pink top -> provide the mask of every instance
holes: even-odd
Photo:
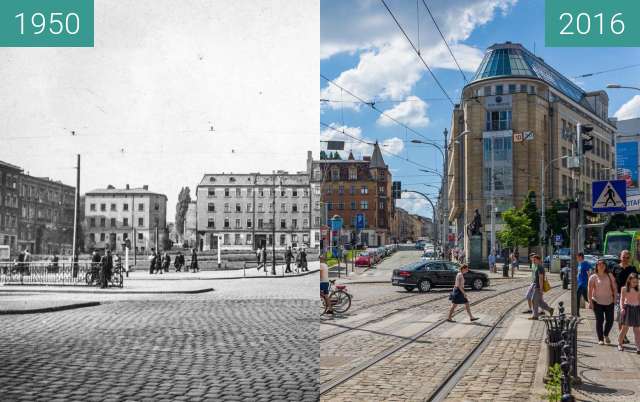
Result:
[[[622,288],[621,293],[621,298],[620,303],[622,307],[626,304],[631,305],[640,305],[640,293],[634,289],[630,289],[627,293],[626,289],[626,286]]]
[[[456,277],[455,283],[455,287],[456,287],[461,290],[464,291],[464,277],[462,272],[459,272]]]
[[[592,300],[601,305],[609,305],[614,303],[615,297],[615,281],[610,277],[612,276],[608,274],[601,277],[596,274],[592,274],[589,279],[588,284],[588,288],[593,290],[591,294]]]

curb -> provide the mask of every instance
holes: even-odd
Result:
[[[28,314],[45,313],[61,311],[81,308],[97,306],[101,304],[100,302],[87,302],[83,303],[79,303],[50,307],[31,309],[5,310],[0,310],[0,315],[15,315]]]
[[[0,289],[0,293],[57,293],[80,294],[112,294],[116,295],[127,294],[197,294],[215,291],[213,288],[209,288],[180,291],[128,291],[106,290],[75,290],[48,288],[50,289]]]
[[[274,275],[262,276],[256,275],[246,276],[224,277],[213,278],[203,277],[174,278],[165,279],[157,277],[143,278],[138,278],[134,279],[125,277],[125,281],[155,280],[159,281],[166,280],[204,280],[202,281],[211,280],[224,280],[247,279],[267,279],[288,278],[306,276],[314,273],[319,272],[319,269],[314,269],[307,272],[298,274],[286,275],[284,276],[280,275],[272,276]]]

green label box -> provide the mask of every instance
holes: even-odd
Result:
[[[0,0],[0,47],[94,47],[94,0]]]
[[[640,46],[640,0],[545,0],[545,45],[551,47],[635,47]]]

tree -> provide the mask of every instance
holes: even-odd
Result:
[[[569,222],[568,205],[568,201],[553,200],[551,203],[551,207],[547,208],[545,213],[547,226],[547,232],[546,236],[549,237],[558,234],[562,235],[563,241],[563,245],[568,245],[569,238],[568,233]]]
[[[191,203],[190,191],[189,187],[183,187],[180,191],[176,208],[175,223],[177,232],[180,234],[184,233],[184,228],[186,217],[187,212],[190,201]]]
[[[323,149],[320,153],[320,160],[327,160],[328,158],[327,154]]]
[[[536,195],[534,191],[529,191],[529,192],[520,210],[530,219],[531,223],[531,227],[534,229],[529,239],[527,246],[532,247],[536,246],[540,244],[540,234],[538,230],[540,226],[541,219],[540,214],[536,206]]]
[[[522,209],[511,208],[501,214],[505,224],[505,229],[498,231],[497,236],[501,243],[508,246],[512,249],[515,249],[520,246],[529,246],[529,241],[535,231],[532,227],[530,218],[526,215]]]

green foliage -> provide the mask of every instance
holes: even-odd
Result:
[[[538,228],[540,227],[541,217],[536,205],[536,193],[530,190],[521,209],[523,213],[527,215],[531,222],[531,227],[535,229],[529,238],[527,246],[531,247],[536,246],[540,244],[540,234]]]
[[[619,230],[623,229],[640,228],[640,216],[633,214],[628,214],[620,213],[612,216],[611,220],[605,228],[605,232]]]
[[[328,158],[327,154],[323,149],[320,153],[320,160],[327,160]]]
[[[176,207],[175,224],[176,230],[181,236],[184,232],[184,228],[186,217],[187,212],[190,201],[191,203],[190,191],[189,187],[183,187],[180,191]]]
[[[498,231],[497,236],[501,243],[513,249],[519,246],[528,246],[530,238],[532,237],[535,231],[532,227],[531,220],[522,209],[511,208],[501,214],[505,224],[505,229]]]
[[[559,364],[557,363],[549,369],[549,377],[547,382],[545,386],[547,393],[543,398],[546,400],[553,402],[559,402],[562,396],[561,383],[562,372]]]
[[[563,246],[567,246],[569,237],[567,229],[569,225],[569,213],[560,213],[560,211],[568,211],[568,205],[567,201],[552,200],[551,207],[546,209],[545,216],[546,214],[547,230],[547,236],[551,236],[555,234],[561,234],[564,242]]]

